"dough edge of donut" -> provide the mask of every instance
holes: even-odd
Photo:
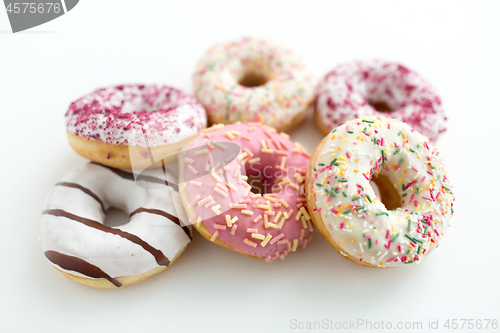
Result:
[[[308,118],[310,106],[311,108],[313,101],[313,99],[306,104],[305,108],[294,115],[291,121],[281,125],[277,126],[273,126],[273,124],[269,124],[265,122],[261,124],[264,125],[275,128],[279,132],[289,132],[297,127],[304,121]],[[208,125],[207,127],[211,127],[213,125],[222,123],[227,125],[237,123],[239,122],[226,123],[226,122],[214,119],[213,120],[211,116],[207,115],[207,119]],[[248,121],[241,121],[241,123],[248,123]]]
[[[168,268],[177,260],[187,247],[189,244],[188,242],[176,255],[170,262],[169,266],[156,267],[138,275],[128,276],[122,276],[114,278],[122,284],[119,288],[109,281],[103,278],[96,279],[77,276],[67,272],[60,269],[54,265],[53,266],[57,271],[61,272],[64,276],[83,285],[100,289],[120,289],[126,286],[128,286],[144,280],[165,270]]]
[[[360,261],[359,258],[352,256],[342,249],[333,239],[324,223],[320,213],[316,209],[316,198],[313,193],[312,189],[314,184],[313,173],[312,167],[314,166],[325,143],[326,143],[330,135],[326,135],[313,152],[309,160],[309,161],[305,183],[306,183],[306,196],[308,211],[315,226],[324,239],[344,258],[362,266],[381,268],[395,268],[393,267],[383,267],[371,264],[364,261]],[[323,130],[318,123],[316,124]],[[316,117],[314,121],[319,120]],[[330,134],[330,131],[326,132]]]
[[[97,163],[108,166],[121,169],[146,168],[152,165],[150,158],[145,158],[136,162],[132,165],[130,158],[130,146],[123,144],[116,145],[97,140],[90,139],[76,135],[66,130],[67,137],[71,147],[80,155],[85,158]],[[181,141],[170,144],[150,148],[153,156],[161,157],[166,156],[163,160],[168,164],[173,162],[177,159],[175,155],[182,151],[182,149],[197,137],[201,132]],[[148,148],[138,147],[143,150]],[[155,158],[155,162],[160,161]],[[111,156],[108,158],[108,153]]]
[[[316,126],[324,135],[327,135],[332,131],[328,129],[321,120],[321,119],[317,110],[316,106],[314,106],[313,117],[314,122]],[[320,145],[322,145],[325,143],[321,142]]]

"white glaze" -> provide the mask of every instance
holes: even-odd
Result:
[[[159,266],[152,254],[139,245],[125,238],[93,228],[65,217],[42,214],[41,223],[41,238],[43,251],[56,251],[63,254],[78,257],[99,268],[112,277],[139,275]],[[142,181],[136,182],[119,176],[106,167],[93,163],[89,163],[66,176],[62,182],[76,183],[90,190],[101,199],[106,209],[113,207],[121,209],[129,214],[139,208],[157,209],[177,217],[174,201],[179,199],[179,195],[173,188],[157,184],[153,187],[147,182]],[[159,250],[170,260],[190,242],[190,238],[180,226],[164,216],[143,212],[132,215],[128,223],[116,228],[137,236],[150,245]],[[56,185],[47,196],[44,210],[60,209],[75,215],[103,223],[106,215],[100,203],[82,190],[65,186]],[[151,169],[146,172],[149,176],[164,180],[162,169]],[[73,275],[89,277],[74,271],[65,271]],[[181,219],[186,222],[185,213],[181,211]],[[53,265],[64,271],[61,267]]]
[[[312,187],[313,195],[323,223],[337,245],[341,247],[342,251],[356,258],[381,267],[403,266],[405,262],[411,262],[416,254],[419,261],[441,242],[443,235],[447,232],[452,214],[454,197],[450,192],[452,187],[447,178],[447,173],[438,152],[426,138],[406,124],[396,120],[371,117],[365,117],[350,121],[335,129],[333,134],[329,135],[316,160],[311,162],[315,169]],[[370,178],[370,170],[376,166],[378,161],[382,161],[382,149],[387,159],[386,169],[381,165],[380,174],[384,174],[397,189],[403,202],[401,207],[389,212],[384,205],[376,196],[369,182],[363,174]],[[432,215],[432,221],[424,237],[423,234],[428,223],[421,222],[422,217]],[[410,241],[405,234],[423,241],[411,249]],[[351,205],[363,206],[367,209],[356,214]],[[373,203],[367,197],[356,200],[360,193],[367,193]],[[407,185],[416,180],[403,191],[401,184]],[[331,164],[336,157],[339,165]],[[408,232],[408,218],[412,224]],[[419,244],[421,248],[421,255],[417,254]],[[326,190],[332,192],[335,196],[328,194]],[[338,193],[331,190],[337,187]],[[375,145],[374,137],[379,140]],[[345,178],[347,182],[338,182]],[[366,134],[362,132],[367,127]],[[365,237],[371,236],[371,241]],[[380,173],[375,169],[374,174]],[[397,239],[391,241],[398,234]]]
[[[407,68],[401,64],[374,59],[362,61],[352,61],[341,64],[328,74],[319,82],[316,94],[316,110],[321,121],[327,129],[332,129],[355,117],[370,116],[388,117],[408,123],[419,132],[434,141],[445,129],[446,117],[438,94],[435,88],[416,72]],[[394,111],[391,112],[379,112],[369,103],[384,102]]]
[[[219,44],[211,47],[199,62],[194,77],[194,94],[206,108],[209,118],[215,123],[232,123],[238,121],[247,122],[258,121],[274,127],[278,127],[288,123],[296,116],[305,110],[308,104],[312,100],[314,88],[311,75],[302,57],[289,48],[257,38],[244,38],[231,43]],[[237,82],[248,72],[257,73],[269,79],[264,85],[250,88],[241,85]]]
[[[73,134],[94,140],[102,141],[106,143],[145,147],[153,147],[176,143],[195,135],[206,126],[206,113],[203,107],[194,97],[174,88],[156,85],[122,85],[122,86],[102,88],[82,97],[71,104],[65,116],[67,131]],[[168,109],[168,112],[161,112]]]

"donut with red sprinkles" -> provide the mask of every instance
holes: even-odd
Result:
[[[416,72],[400,64],[381,60],[370,60],[366,61],[355,61],[343,63],[327,74],[318,85],[315,100],[315,120],[318,127],[326,134],[336,127],[356,117],[371,116],[387,117],[402,121],[410,125],[419,132],[434,142],[446,129],[445,123],[447,119],[442,107],[441,100],[434,87]]]
[[[118,86],[102,88],[80,98],[71,104],[65,116],[68,138],[71,145],[79,154],[95,162],[118,168],[131,168],[136,165],[141,166],[174,154],[198,135],[206,125],[207,119],[204,107],[192,96],[180,90],[164,85],[120,85]]]

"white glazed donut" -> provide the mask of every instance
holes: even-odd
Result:
[[[393,119],[373,117],[364,117],[349,121],[336,129],[324,138],[311,157],[306,180],[307,202],[312,219],[320,232],[331,245],[346,258],[362,265],[374,267],[398,267],[420,261],[439,245],[449,226],[453,213],[454,198],[450,182],[440,154],[426,138],[406,124]],[[374,180],[382,193],[382,201],[376,195],[369,181]],[[384,202],[384,192],[391,194],[392,200]]]
[[[53,188],[47,198],[41,220],[41,241],[45,255],[52,264],[66,276],[80,283],[99,288],[113,288],[128,285],[142,280],[165,269],[177,259],[191,239],[191,227],[185,226],[182,221],[186,221],[178,192],[170,186],[165,186],[174,177],[162,168],[147,170],[135,181],[131,172],[104,166],[93,163],[89,163],[69,174]],[[130,215],[130,221],[118,227],[109,227],[104,225],[106,210],[111,207],[121,209]]]
[[[199,133],[206,125],[206,112],[200,103],[192,96],[172,87],[155,85],[122,85],[99,89],[74,101],[70,106],[65,116],[69,143],[75,151],[84,157],[98,163],[118,168],[133,168],[149,166],[153,155],[155,160],[160,160],[177,153]]]
[[[351,119],[364,116],[376,116],[392,118],[405,122],[434,142],[446,129],[446,117],[438,94],[435,88],[416,72],[400,64],[375,59],[364,61],[354,61],[343,63],[330,72],[319,82],[315,99],[315,121],[319,128],[326,134],[334,128]]]
[[[258,122],[274,127],[280,131],[288,131],[299,124],[305,118],[308,105],[312,102],[314,89],[311,75],[302,57],[289,48],[257,38],[244,38],[234,42],[216,45],[210,48],[200,61],[194,75],[194,94],[205,107],[211,123]]]

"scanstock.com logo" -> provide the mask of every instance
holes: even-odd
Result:
[[[5,6],[13,33],[14,33],[35,27],[57,18],[65,14],[75,7],[80,0],[30,0],[24,1],[8,0],[4,0]]]

